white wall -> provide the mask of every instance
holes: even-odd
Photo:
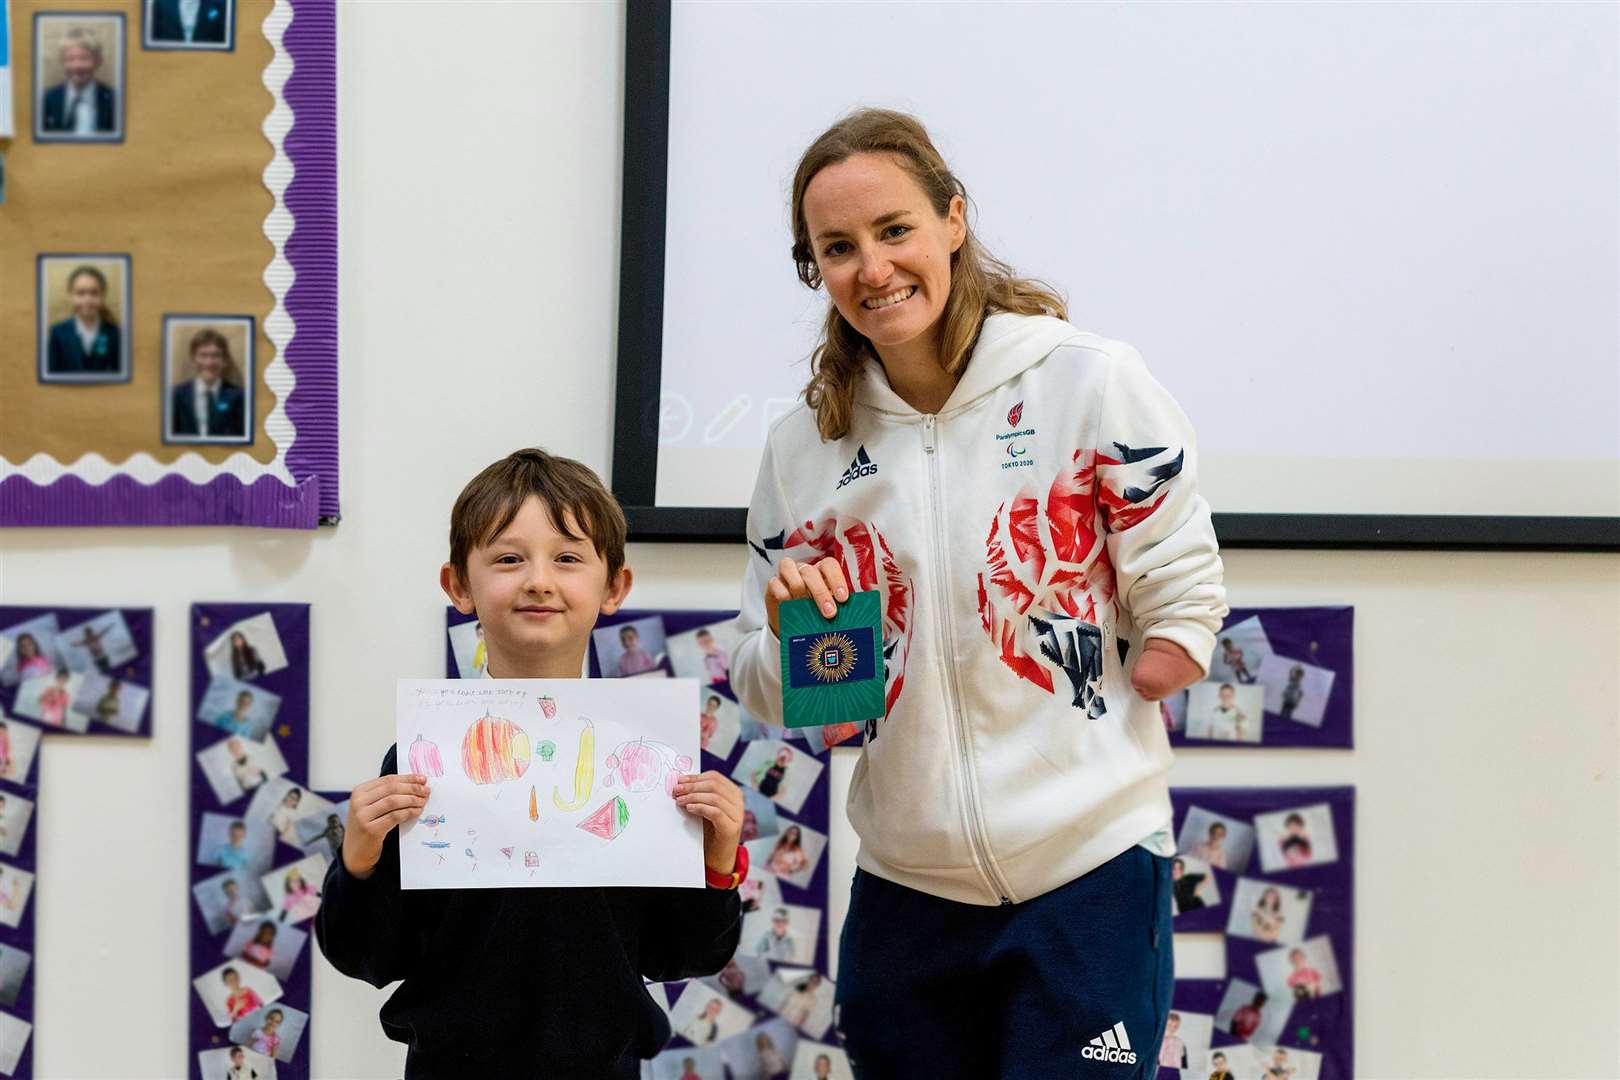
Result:
[[[516,446],[538,442],[605,470],[609,462],[615,311],[622,12],[613,5],[346,4],[341,7],[344,524],[312,535],[216,530],[31,530],[0,533],[0,600],[6,603],[147,604],[157,607],[156,734],[150,743],[55,739],[42,754],[36,1072],[41,1079],[175,1077],[187,1068],[187,604],[194,600],[300,600],[314,602],[312,779],[317,787],[347,787],[372,773],[391,735],[392,680],[442,670],[441,603],[435,584],[453,494],[476,469]],[[1614,1021],[1620,1013],[1620,831],[1616,703],[1620,698],[1620,558],[1612,556],[1231,553],[1227,559],[1233,603],[1354,603],[1359,611],[1357,751],[1186,753],[1176,767],[1176,783],[1357,783],[1359,790],[1357,1057],[1363,1077],[1620,1077]],[[320,961],[316,973],[315,1069],[324,1079],[398,1076],[403,1054],[382,1038],[374,1016],[384,996],[333,973]],[[740,549],[636,547],[637,604],[717,606],[735,602]],[[852,836],[835,828],[834,880],[852,866]],[[849,778],[850,753],[834,767],[835,801]],[[736,282],[715,282],[718,312]]]

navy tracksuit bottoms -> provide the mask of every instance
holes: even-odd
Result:
[[[1017,905],[983,906],[948,901],[857,870],[841,942],[837,994],[839,1027],[857,1080],[903,1080],[910,1077],[1018,1080],[1152,1080],[1173,990],[1170,860],[1135,846],[1077,880]]]

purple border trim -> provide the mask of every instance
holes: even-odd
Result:
[[[284,356],[297,381],[284,406],[298,433],[286,460],[296,487],[265,476],[247,486],[233,476],[219,475],[201,485],[174,474],[148,486],[122,473],[97,486],[71,475],[42,486],[21,475],[0,480],[0,526],[170,526],[215,525],[311,529],[324,522],[335,523],[339,514],[337,334],[337,249],[335,7],[331,0],[292,0],[294,17],[282,40],[295,65],[283,93],[296,118],[283,144],[296,173],[284,200],[296,223],[284,251],[295,272],[295,282],[284,303],[297,328]]]

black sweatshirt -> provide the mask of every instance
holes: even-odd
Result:
[[[664,981],[716,973],[736,951],[740,934],[740,904],[736,890],[657,888],[516,888],[401,891],[399,884],[398,831],[388,833],[379,863],[368,879],[357,879],[336,859],[329,868],[314,931],[322,951],[337,970],[380,987],[404,980],[379,1013],[387,1037],[408,1044],[407,1078],[581,1078],[639,1076],[637,1061],[654,1056],[671,1035],[667,1017],[648,995],[642,978]],[[381,776],[398,771],[393,747],[383,761]]]

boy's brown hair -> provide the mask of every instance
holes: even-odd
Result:
[[[471,551],[492,541],[509,526],[528,497],[537,497],[545,508],[553,527],[571,540],[589,539],[606,564],[608,581],[612,581],[625,564],[626,520],[618,502],[590,467],[572,459],[552,455],[539,448],[526,448],[515,452],[485,468],[464,487],[452,509],[450,529],[450,563],[465,583]],[[569,531],[569,519],[587,534],[583,538]]]

